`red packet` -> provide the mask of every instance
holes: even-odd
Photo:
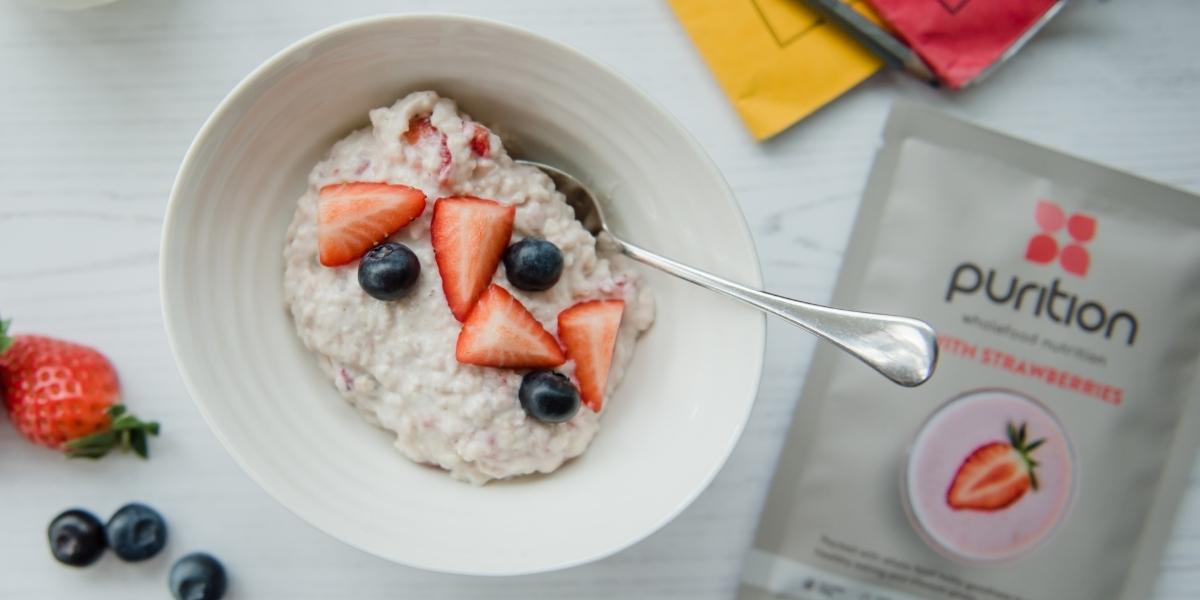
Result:
[[[924,59],[947,87],[957,90],[973,81],[1003,57],[1010,48],[1015,48],[1026,34],[1061,4],[1061,0],[870,0],[875,9],[900,37]]]

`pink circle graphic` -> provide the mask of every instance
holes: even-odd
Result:
[[[1026,259],[1032,262],[1042,264],[1047,264],[1053,261],[1058,254],[1058,245],[1056,240],[1051,235],[1043,234],[1036,234],[1030,238],[1025,255]]]
[[[1080,276],[1086,276],[1089,267],[1090,259],[1089,253],[1082,245],[1076,244],[1069,244],[1062,249],[1060,260],[1060,264],[1065,271]]]
[[[1035,211],[1035,220],[1043,232],[1048,233],[1054,233],[1063,227],[1066,222],[1066,216],[1061,207],[1054,203],[1046,200],[1038,200]]]
[[[1084,214],[1078,213],[1071,216],[1067,223],[1067,228],[1070,235],[1075,241],[1082,243],[1092,240],[1096,233],[1097,223],[1095,218]]]

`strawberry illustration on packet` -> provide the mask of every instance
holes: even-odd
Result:
[[[1007,426],[1007,441],[990,442],[975,449],[963,462],[957,471],[946,493],[947,505],[956,510],[998,511],[1013,505],[1030,491],[1037,493],[1039,486],[1036,470],[1039,464],[1032,456],[1033,451],[1046,442],[1044,438],[1027,442],[1026,424],[1022,423],[1018,428],[1011,421]]]

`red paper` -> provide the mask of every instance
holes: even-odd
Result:
[[[1057,0],[870,0],[876,10],[910,47],[921,56],[948,87],[958,89],[975,78],[993,63],[1055,4]]]

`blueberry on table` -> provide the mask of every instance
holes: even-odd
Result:
[[[119,558],[128,562],[135,562],[149,559],[155,555],[165,546],[167,539],[167,526],[161,515],[149,507],[138,503],[130,503],[120,508],[109,520],[106,527],[108,544]]]
[[[581,403],[579,393],[571,381],[565,376],[558,372],[546,370],[536,370],[528,373],[524,376],[518,393],[520,404],[529,416],[539,421],[547,423],[561,423],[569,420],[578,412]]]
[[[181,558],[172,566],[169,576],[169,586],[174,597],[178,600],[218,600],[224,595],[227,583],[224,569],[220,562],[209,554],[197,552],[189,554]]]
[[[391,242],[385,242],[368,251],[361,259],[358,269],[358,280],[361,288],[369,295],[376,299],[385,301],[396,300],[405,296],[414,286],[420,274],[420,263],[416,255],[407,247],[402,244]]]
[[[106,547],[104,526],[97,517],[86,511],[79,509],[70,509],[53,518],[48,528],[48,537],[52,553],[55,559],[64,564],[77,567],[87,566],[95,562],[103,553]]]
[[[526,238],[509,246],[503,257],[507,279],[516,288],[527,291],[543,291],[549,289],[558,281],[563,269],[563,254],[556,245],[545,240],[533,238]]]

